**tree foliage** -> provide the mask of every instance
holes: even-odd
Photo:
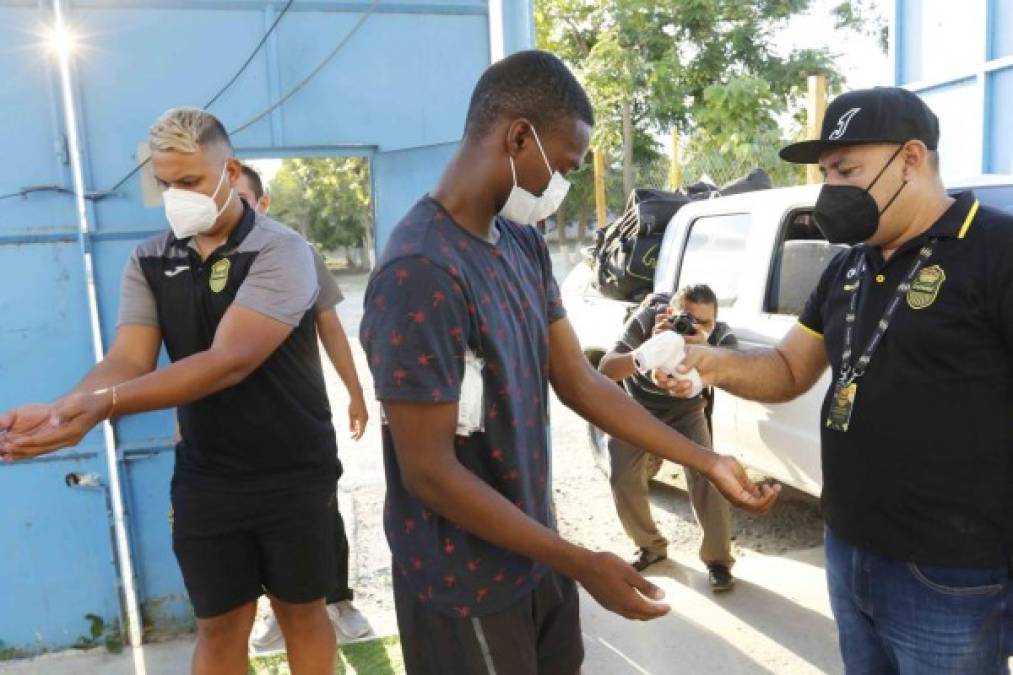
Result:
[[[827,75],[831,91],[839,91],[842,84],[830,49],[796,49],[784,55],[775,47],[774,36],[792,17],[809,9],[812,0],[535,0],[535,15],[538,46],[558,54],[571,65],[589,92],[596,111],[594,146],[609,150],[610,173],[616,171],[623,156],[629,154],[641,165],[656,163],[660,153],[659,139],[674,127],[688,141],[687,154],[690,159],[702,153],[717,153],[747,165],[751,162],[775,173],[792,171],[778,166],[776,150],[783,140],[785,121],[794,122],[797,130],[805,120],[800,113],[809,75]],[[877,30],[875,5],[871,0],[852,0],[835,5],[831,15],[838,29],[857,31]],[[634,128],[633,138],[623,138],[623,108],[629,106]]]
[[[318,158],[297,158],[284,160],[270,187],[272,198],[272,216],[303,233],[305,237],[325,250],[333,250],[340,247],[355,248],[368,245],[373,216],[370,194],[369,161],[360,157],[322,157]]]
[[[889,39],[888,24],[875,0],[850,0],[839,3],[831,9],[835,22],[835,29],[849,29],[876,38],[879,47],[883,53],[887,53]]]

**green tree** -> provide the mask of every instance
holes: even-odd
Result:
[[[889,35],[887,22],[876,0],[849,0],[840,3],[831,9],[835,20],[835,29],[850,29],[876,38],[880,49],[884,53],[888,52]]]
[[[372,235],[373,219],[370,192],[369,164],[367,159],[358,157],[286,158],[271,184],[272,213],[277,219],[299,230],[310,241],[326,251],[344,248],[347,256],[348,249],[362,247],[368,252],[372,249]]]
[[[721,84],[710,85],[703,92],[703,104],[696,113],[697,128],[686,148],[689,160],[684,169],[689,176],[696,177],[708,172],[717,174],[715,164],[735,167],[734,172],[749,166],[759,166],[766,169],[776,184],[793,184],[801,181],[805,174],[799,167],[782,162],[777,156],[777,151],[782,143],[782,135],[777,116],[785,112],[785,104],[772,90],[769,82],[761,77],[745,75]],[[714,175],[719,184],[730,178],[727,171],[722,175]]]
[[[627,194],[634,184],[637,165],[655,164],[659,155],[657,137],[673,127],[690,140],[689,153],[721,152],[744,162],[777,169],[770,155],[781,139],[779,120],[798,115],[808,75],[827,75],[833,90],[839,90],[842,81],[833,67],[834,55],[827,49],[804,49],[782,55],[774,48],[773,36],[791,17],[808,9],[812,0],[536,0],[535,14],[538,46],[556,53],[569,62],[587,88],[595,106],[597,122],[593,142],[597,148],[621,148],[618,158],[622,166],[622,192]],[[833,17],[841,30],[864,30],[876,12],[871,0],[851,0],[834,6]]]

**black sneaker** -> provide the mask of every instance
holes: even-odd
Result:
[[[636,551],[635,557],[630,564],[638,571],[642,571],[654,564],[667,558],[667,554],[662,554],[651,552],[645,549],[641,548]]]
[[[730,571],[729,566],[717,564],[708,565],[709,577],[709,581],[712,591],[716,593],[729,591],[734,586],[735,580]]]

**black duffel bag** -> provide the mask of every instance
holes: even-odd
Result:
[[[662,241],[666,227],[678,210],[694,199],[684,193],[642,188],[632,190],[622,216],[597,232],[595,245],[592,254],[592,261],[596,271],[595,285],[602,294],[610,298],[638,302],[653,289],[654,274]]]
[[[721,196],[728,196],[772,188],[772,182],[769,175],[761,168],[755,168],[745,176],[721,186],[720,191]]]
[[[595,286],[605,297],[640,303],[653,289],[654,278],[662,242],[666,228],[679,209],[689,202],[769,188],[771,184],[769,176],[761,169],[755,169],[747,175],[719,189],[708,182],[698,182],[674,192],[639,187],[631,192],[622,216],[597,232],[590,259],[596,272]]]

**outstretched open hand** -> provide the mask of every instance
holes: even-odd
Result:
[[[0,457],[6,461],[12,461],[30,458],[75,445],[97,424],[105,418],[111,407],[107,393],[74,393],[50,405],[35,404],[15,409],[0,415]]]

